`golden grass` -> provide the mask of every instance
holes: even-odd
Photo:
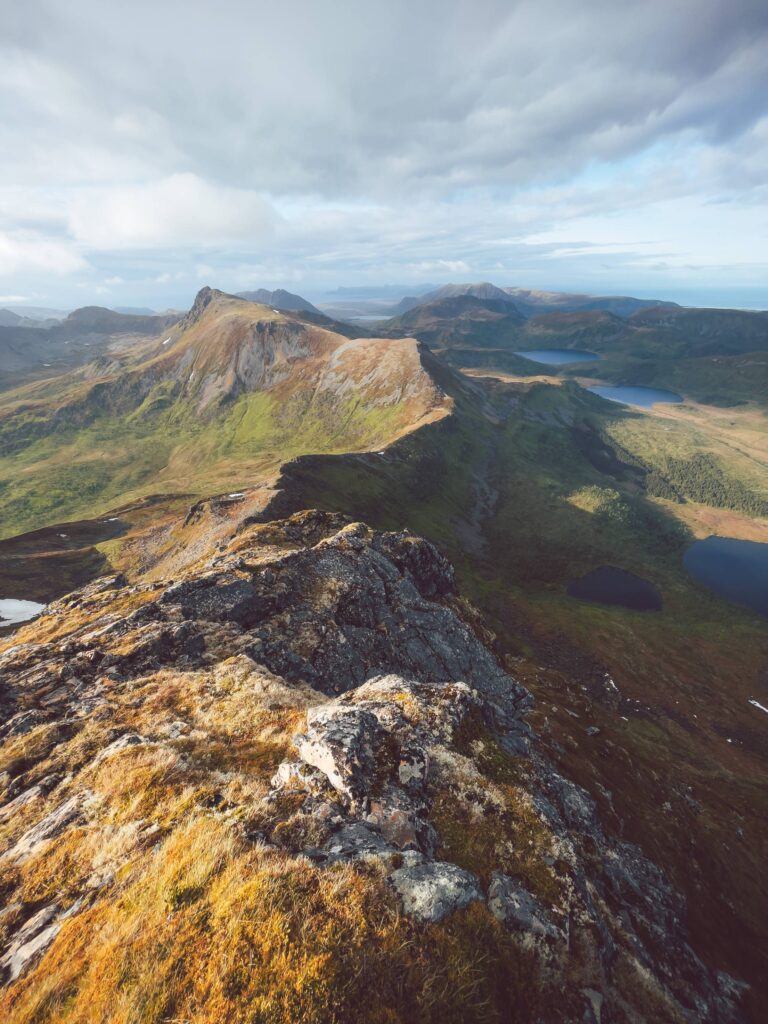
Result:
[[[66,923],[38,970],[0,997],[0,1012],[9,1024],[39,1024],[56,1021],[90,1024],[188,1021],[192,1024],[227,1024],[244,1021],[274,1024],[341,1024],[363,1020],[373,1024],[531,1020],[541,1005],[541,987],[528,957],[519,951],[482,905],[473,906],[442,925],[428,929],[403,919],[378,869],[345,866],[322,870],[302,858],[292,858],[241,842],[225,825],[198,815],[185,822],[137,866],[115,894]]]
[[[403,917],[382,863],[317,867],[297,851],[325,839],[325,824],[299,811],[301,793],[265,802],[270,777],[280,760],[291,756],[291,736],[305,724],[305,708],[326,699],[307,687],[289,685],[240,656],[208,670],[183,672],[164,670],[106,690],[108,714],[73,726],[71,735],[43,726],[0,747],[13,772],[23,768],[31,784],[53,770],[65,775],[64,784],[24,811],[4,846],[73,793],[88,790],[94,794],[82,821],[46,843],[22,864],[0,863],[0,897],[5,905],[21,904],[0,925],[10,935],[16,922],[53,901],[67,908],[82,894],[86,897],[39,962],[0,996],[0,1019],[9,1024],[169,1024],[182,1021],[192,1024],[352,1024],[361,1020],[375,1024],[497,1024],[538,1019],[547,996],[531,956],[521,951],[481,903],[431,927]],[[100,761],[94,757],[116,734],[136,730],[148,740]],[[260,827],[278,847],[263,846],[244,837]],[[168,723],[180,723],[180,735],[166,733]]]

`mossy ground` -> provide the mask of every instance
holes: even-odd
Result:
[[[0,536],[7,536],[74,518],[97,515],[151,492],[174,492],[201,496],[250,485],[275,473],[283,462],[305,453],[369,450],[391,442],[407,425],[407,414],[400,405],[369,407],[353,398],[333,403],[309,402],[306,395],[280,402],[265,392],[244,396],[219,414],[202,421],[192,408],[177,402],[169,409],[147,402],[129,418],[104,416],[86,428],[62,429],[0,459]]]

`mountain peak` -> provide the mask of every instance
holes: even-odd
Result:
[[[191,326],[199,321],[205,311],[215,300],[224,299],[229,299],[236,300],[237,297],[206,285],[201,288],[198,292],[193,303],[188,312],[181,322],[181,326],[184,328]]]

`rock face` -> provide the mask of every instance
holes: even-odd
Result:
[[[0,914],[0,964],[7,984],[34,982],[84,913],[99,913],[121,874],[148,860],[140,855],[170,836],[194,803],[274,866],[265,892],[276,894],[286,863],[317,875],[379,879],[388,912],[407,916],[419,928],[445,927],[462,915],[476,915],[535,960],[553,988],[563,991],[562,1021],[650,1019],[675,1021],[738,1022],[739,983],[702,963],[687,940],[684,904],[663,874],[638,848],[606,833],[590,794],[558,773],[540,751],[524,716],[532,698],[501,666],[461,615],[452,569],[432,545],[407,533],[378,533],[330,514],[309,511],[282,522],[249,525],[207,561],[175,579],[129,586],[119,577],[106,578],[59,601],[0,651],[0,681],[9,715],[0,735],[6,768],[0,779],[0,868],[18,879],[5,921]],[[49,862],[70,864],[61,894],[42,906],[25,895],[38,880]],[[205,877],[167,885],[169,914],[200,898]],[[287,731],[278,758],[264,760],[279,727]],[[154,810],[172,789],[180,794],[172,810]]]

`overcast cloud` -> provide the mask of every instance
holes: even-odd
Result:
[[[284,1],[196,0],[31,0],[4,5],[0,66],[0,294],[38,304],[186,305],[202,282],[228,288],[283,285],[314,294],[341,284],[493,279],[498,283],[672,296],[699,290],[716,304],[726,292],[768,290],[768,6],[765,0],[492,0]]]

